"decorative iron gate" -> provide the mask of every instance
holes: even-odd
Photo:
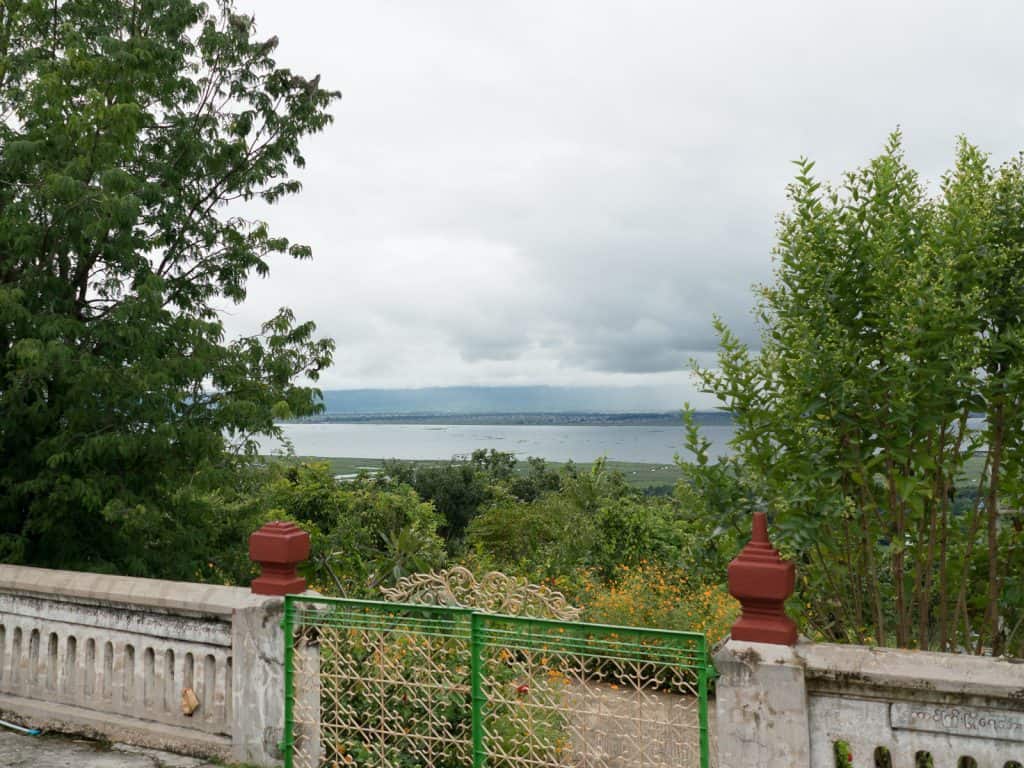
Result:
[[[334,599],[292,594],[285,600],[285,768],[335,768],[352,765],[379,768],[534,768],[588,766],[604,768],[709,767],[708,683],[713,673],[704,636],[700,634],[487,614],[463,608]]]

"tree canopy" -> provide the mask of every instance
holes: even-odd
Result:
[[[235,12],[229,0],[6,0],[0,11],[0,560],[149,573],[158,561],[164,574],[193,575],[205,566],[202,554],[219,488],[231,486],[231,457],[255,450],[254,436],[275,431],[274,416],[310,414],[316,391],[306,385],[331,361],[333,345],[283,307],[255,336],[226,339],[222,310],[245,299],[248,278],[268,275],[272,255],[309,259],[311,249],[272,233],[264,222],[240,216],[238,204],[254,200],[272,203],[301,189],[291,172],[304,164],[299,140],[331,122],[327,110],[338,94],[275,63],[276,38],[257,38],[253,19]]]

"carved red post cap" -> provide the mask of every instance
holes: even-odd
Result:
[[[306,581],[297,574],[296,566],[308,558],[310,550],[310,535],[292,522],[270,522],[250,535],[249,542],[249,559],[261,565],[261,575],[252,581],[251,588],[253,594],[280,595],[300,593],[306,590]]]
[[[784,611],[785,600],[794,592],[795,570],[793,563],[782,560],[768,539],[766,512],[754,512],[752,539],[728,566],[728,585],[730,594],[741,603],[742,615],[731,628],[731,639],[745,641],[791,645],[797,642],[796,624]]]

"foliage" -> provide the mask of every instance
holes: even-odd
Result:
[[[549,468],[542,458],[529,457],[525,472],[517,472],[517,462],[514,453],[477,449],[467,458],[454,458],[447,462],[427,465],[393,460],[384,462],[384,475],[395,481],[411,485],[423,499],[432,501],[445,520],[443,532],[450,551],[454,553],[461,548],[468,526],[481,512],[486,505],[502,499],[536,500],[545,492],[559,490],[561,483],[561,476]]]
[[[224,205],[237,200],[275,201],[300,189],[288,171],[303,164],[299,141],[329,124],[326,108],[338,95],[274,63],[277,38],[257,39],[252,19],[235,12],[228,0],[208,4],[186,0],[78,0],[66,2],[11,0],[0,5],[0,345],[0,559],[39,564],[178,577],[208,577],[205,536],[238,535],[215,518],[226,509],[217,489],[240,468],[225,451],[252,452],[256,434],[276,432],[274,417],[312,413],[314,390],[294,382],[313,379],[330,362],[333,345],[284,308],[255,335],[227,341],[220,313],[225,304],[243,301],[250,275],[266,276],[274,253],[308,259],[309,248],[272,234],[263,222],[243,219]]]
[[[470,549],[478,553],[485,553],[494,567],[535,580],[548,579],[583,566],[615,564],[610,560],[619,554],[612,543],[600,541],[604,531],[614,535],[616,526],[623,528],[643,524],[630,495],[640,496],[627,487],[620,473],[607,470],[604,461],[597,461],[589,472],[579,472],[573,465],[565,468],[557,491],[549,491],[530,501],[515,497],[506,489],[496,489],[493,499],[468,526],[466,541]],[[622,550],[645,545],[635,538],[630,542],[622,542]],[[634,513],[631,521],[622,519]]]
[[[853,756],[852,749],[847,741],[843,740],[838,740],[833,743],[833,754],[837,768],[852,768],[853,764]]]
[[[530,456],[527,460],[527,471],[509,479],[509,492],[515,497],[527,503],[535,500],[545,493],[557,491],[561,488],[561,478],[558,472],[549,468],[544,459]]]
[[[625,486],[621,474],[607,470],[603,462],[597,462],[590,472],[581,473],[571,468],[563,474],[558,492],[549,492],[532,501],[523,501],[505,493],[486,506],[467,528],[468,564],[478,570],[493,568],[550,584],[564,593],[572,603],[585,606],[587,621],[701,631],[716,639],[724,635],[735,616],[736,603],[723,588],[726,561],[709,555],[710,537],[703,524],[706,519],[675,499],[651,498]],[[743,531],[734,538],[746,540],[750,531]]]
[[[591,574],[579,594],[586,621],[619,625],[653,627],[704,633],[712,644],[726,636],[731,625],[738,616],[738,605],[721,584],[705,583],[682,568],[657,562],[642,561],[637,566],[620,565],[610,580],[606,581]]]
[[[606,580],[614,577],[621,567],[652,561],[669,565],[677,569],[689,569],[683,555],[691,537],[680,517],[679,505],[667,500],[639,497],[630,497],[601,506],[593,522],[596,530],[593,553],[589,559]]]
[[[549,494],[531,502],[524,502],[508,494],[497,498],[469,525],[466,542],[472,551],[486,554],[491,567],[509,572],[533,574],[543,572],[556,556],[552,550],[564,544],[575,545],[587,538],[585,530],[573,521],[577,519],[572,507],[557,495]]]
[[[748,466],[737,454],[731,453],[711,461],[708,454],[712,444],[703,435],[688,405],[683,412],[686,451],[693,457],[687,462],[677,454],[676,463],[682,476],[674,489],[674,495],[680,506],[683,523],[689,533],[684,559],[690,572],[709,582],[716,583],[722,581],[729,563],[750,539],[752,513],[761,508],[762,499],[757,490],[757,484]]]
[[[287,467],[270,467],[275,477],[264,487],[262,505],[269,519],[292,519],[312,534],[311,575],[315,588],[347,597],[379,598],[379,586],[386,586],[411,573],[442,567],[445,558],[443,542],[438,532],[443,521],[429,502],[422,501],[408,485],[381,485],[370,478],[339,484],[323,464],[300,464]]]
[[[454,460],[444,464],[427,466],[390,461],[385,464],[385,473],[392,479],[409,485],[414,488],[421,498],[432,503],[444,520],[442,533],[450,549],[454,550],[461,542],[468,524],[477,515],[480,508],[491,496],[486,474],[478,463]]]
[[[720,346],[717,366],[697,370],[703,388],[720,399],[735,422],[735,460],[709,464],[697,449],[697,464],[687,469],[689,489],[705,498],[698,512],[718,516],[727,502],[745,514],[752,504],[765,504],[773,515],[776,540],[798,564],[800,602],[807,630],[831,639],[914,647],[1004,652],[1023,613],[1018,579],[1009,576],[1011,557],[1019,562],[1022,451],[1024,447],[1022,388],[1024,309],[1024,159],[1018,157],[997,168],[965,140],[959,143],[955,167],[943,177],[940,192],[931,196],[905,161],[898,132],[879,156],[832,187],[814,180],[810,161],[799,161],[797,179],[787,188],[792,209],[780,221],[774,282],[759,289],[760,350],[754,353],[717,319]],[[971,459],[981,449],[985,459],[970,477]],[[958,504],[958,488],[971,490],[966,508]],[[713,522],[730,528],[735,518],[727,513]]]
[[[497,481],[507,481],[511,479],[515,472],[517,461],[513,453],[498,451],[494,449],[476,449],[471,454],[468,463],[491,479]]]

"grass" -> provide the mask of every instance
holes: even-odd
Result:
[[[673,464],[656,464],[614,461],[608,461],[605,465],[610,469],[621,471],[630,485],[641,490],[652,487],[673,485],[682,477],[679,469]],[[348,457],[317,457],[307,456],[298,458],[303,461],[313,461],[326,463],[334,475],[354,475],[362,471],[379,471],[383,466],[384,461],[379,459]],[[442,464],[446,460],[410,460],[408,463],[424,466]],[[577,467],[588,472],[592,463],[577,463]],[[565,464],[560,462],[548,462],[549,467],[560,469]],[[521,472],[526,472],[527,464],[521,461],[516,469]]]

